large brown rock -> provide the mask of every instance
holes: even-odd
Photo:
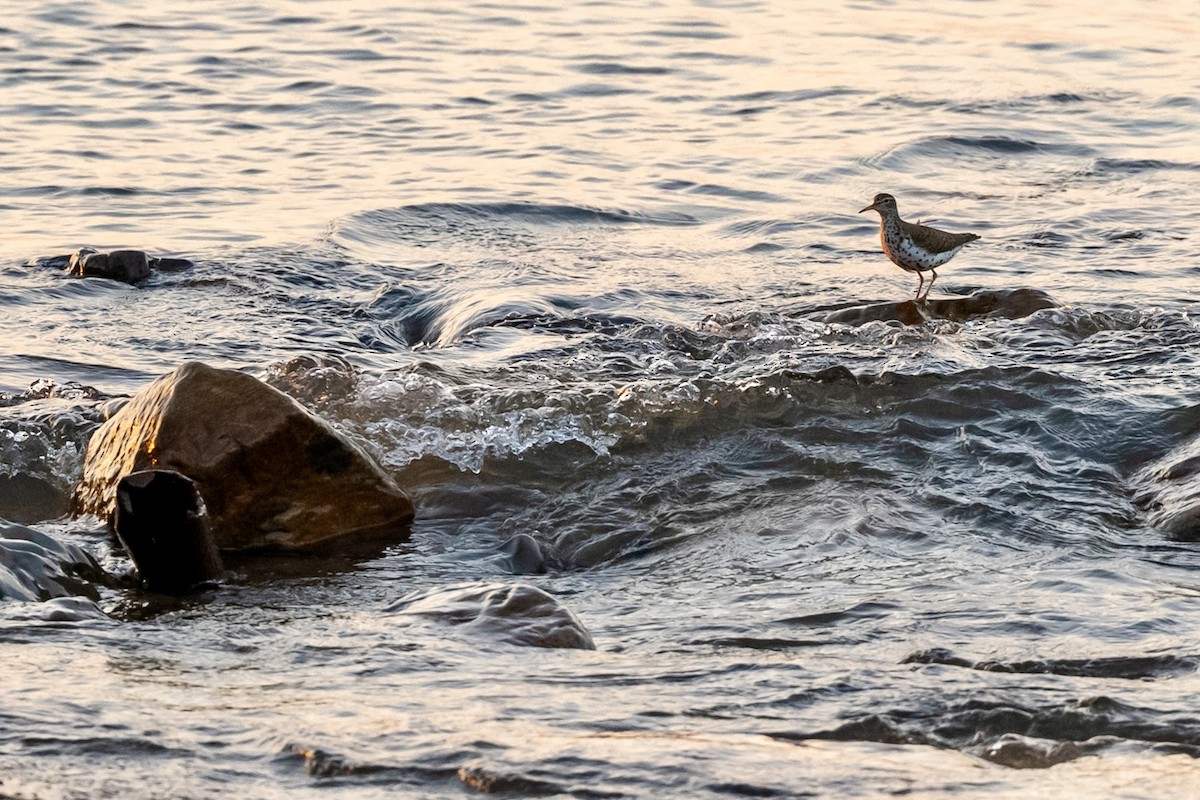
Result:
[[[75,492],[74,511],[111,519],[118,482],[131,473],[146,469],[172,469],[195,481],[211,517],[213,534],[221,550],[307,550],[343,537],[363,538],[406,534],[414,509],[406,495],[359,447],[283,393],[246,374],[191,362],[152,382],[97,430],[89,442],[81,481]]]

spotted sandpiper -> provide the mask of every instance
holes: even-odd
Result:
[[[981,237],[971,233],[949,233],[923,225],[907,222],[900,218],[895,198],[889,193],[879,193],[874,198],[872,204],[859,211],[876,210],[881,215],[880,234],[883,251],[892,262],[905,270],[917,272],[919,280],[917,293],[914,299],[920,301],[924,279],[921,273],[927,270],[933,273],[925,294],[926,299],[937,276],[935,268],[946,263],[965,245]]]

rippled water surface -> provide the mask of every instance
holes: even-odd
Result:
[[[62,517],[101,404],[192,358],[258,374],[359,439],[413,496],[419,511],[409,541],[360,557],[259,566],[197,597],[172,603],[115,583],[93,600],[1,601],[0,797],[431,796],[696,797],[1188,796],[1200,757],[1200,555],[1196,543],[1154,527],[1134,497],[1135,475],[1200,429],[1197,209],[1200,203],[1200,30],[1190,3],[977,3],[607,2],[536,4],[350,2],[156,5],[14,2],[0,22],[0,256],[0,515],[86,548],[117,576],[131,569],[95,519]],[[855,214],[880,190],[896,194],[905,218],[982,235],[941,271],[934,297],[1017,287],[1047,291],[1057,305],[1018,319],[832,324],[829,311],[911,297],[914,282],[879,253],[877,217]],[[539,586],[578,615],[596,650],[535,648],[402,611],[401,596],[517,584]],[[131,287],[29,262],[84,246],[135,247],[196,262]],[[548,572],[518,576],[497,549],[517,533],[532,535],[547,553]]]

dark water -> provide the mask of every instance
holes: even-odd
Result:
[[[130,569],[94,519],[59,520],[103,399],[129,393],[188,358],[250,371],[285,389],[364,443],[412,494],[420,510],[409,541],[362,559],[279,565],[174,605],[115,584],[88,599],[0,603],[0,645],[6,688],[0,710],[0,797],[457,796],[486,791],[569,797],[1030,796],[1188,796],[1200,753],[1200,551],[1150,524],[1135,498],[1134,475],[1200,429],[1197,205],[1200,199],[1200,34],[1189,6],[940,2],[917,11],[868,2],[843,9],[778,2],[524,5],[190,4],[178,13],[97,2],[15,3],[0,26],[3,261],[0,265],[0,514],[86,548],[118,575]],[[854,214],[879,190],[896,194],[905,217],[983,236],[942,270],[934,295],[1023,286],[1047,291],[1060,305],[1022,319],[848,326],[822,322],[828,310],[907,297],[916,287],[878,252],[877,220]],[[592,633],[595,651],[525,647],[391,609],[398,597],[479,584],[532,584],[556,596]],[[139,247],[197,262],[133,287],[25,264],[82,245]],[[512,575],[496,548],[520,533],[534,536],[551,560],[547,574]]]

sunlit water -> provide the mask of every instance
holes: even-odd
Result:
[[[95,520],[58,520],[104,396],[126,394],[189,358],[248,370],[287,390],[363,442],[412,494],[420,510],[409,541],[357,562],[315,563],[249,576],[176,606],[110,587],[99,602],[0,603],[0,797],[117,797],[452,796],[478,790],[574,797],[872,796],[1187,795],[1200,753],[1200,552],[1147,525],[1129,478],[1200,427],[1197,210],[1200,206],[1200,27],[1189,3],[800,4],[773,0],[744,3],[377,4],[373,3],[181,4],[178,11],[103,2],[9,3],[0,26],[2,273],[0,280],[0,514],[86,546],[116,573],[130,569]],[[1019,286],[1048,291],[1060,306],[1023,319],[850,327],[821,322],[828,309],[911,296],[914,282],[879,254],[876,216],[855,214],[879,190],[896,194],[905,217],[982,235],[942,271],[934,295]],[[401,595],[475,582],[532,583],[557,596],[593,634],[595,652],[517,647],[385,611]],[[133,287],[25,264],[84,245],[136,247],[197,262]],[[509,575],[495,549],[515,533],[533,534],[552,558],[547,575]]]

